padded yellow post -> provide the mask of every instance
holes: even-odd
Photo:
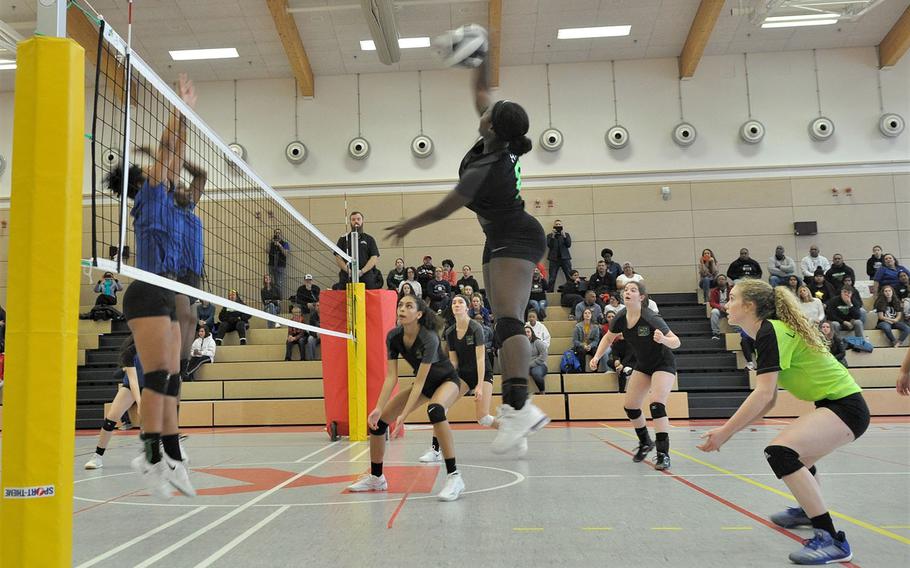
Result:
[[[8,276],[6,355],[3,428],[0,566],[7,567],[59,567],[72,565],[73,466],[82,212],[85,110],[84,97],[84,50],[70,39],[38,37],[19,43],[16,72]]]
[[[354,441],[367,441],[367,357],[366,340],[367,336],[365,283],[347,284],[348,300],[348,333],[353,333],[355,340],[348,340],[348,399],[349,421],[349,440]]]

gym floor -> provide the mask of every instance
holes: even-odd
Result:
[[[494,456],[488,448],[494,433],[471,426],[456,427],[457,458],[468,489],[458,501],[445,504],[434,499],[444,480],[444,466],[417,464],[432,435],[424,426],[408,430],[404,438],[390,443],[385,470],[390,482],[389,493],[349,494],[344,487],[369,468],[367,443],[331,442],[319,428],[190,429],[185,441],[198,498],[158,502],[146,495],[139,476],[128,469],[139,448],[137,431],[115,435],[100,471],[82,469],[94,450],[95,432],[81,432],[75,443],[74,566],[166,566],[170,568],[209,566],[466,566],[479,565],[528,567],[579,566],[769,567],[790,565],[786,557],[811,533],[809,529],[782,530],[766,520],[769,514],[796,504],[767,467],[762,451],[787,420],[766,420],[739,433],[719,453],[705,454],[696,449],[700,434],[718,421],[674,421],[671,436],[673,468],[666,474],[630,460],[635,438],[627,423],[555,423],[530,438],[530,450],[524,458]],[[854,561],[845,565],[865,568],[910,566],[910,418],[875,419],[861,440],[840,450],[817,464],[823,490],[838,529],[845,531],[854,551]]]

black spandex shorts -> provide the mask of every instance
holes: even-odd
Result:
[[[853,433],[856,440],[866,431],[870,423],[870,411],[861,393],[855,393],[836,400],[823,399],[815,402],[816,408],[827,408],[839,417],[848,427]]]
[[[200,276],[192,271],[187,271],[177,277],[176,280],[178,282],[195,288],[199,288],[200,282]]]
[[[478,385],[476,370],[474,373],[467,373],[459,370],[459,375],[462,381],[464,381],[468,387],[469,390],[474,390]],[[493,374],[487,374],[484,378],[484,382],[488,383],[493,384]]]
[[[439,387],[446,382],[453,382],[456,386],[460,387],[461,381],[456,370],[449,360],[434,363],[431,367],[422,390],[421,394],[427,398],[431,399]]]
[[[148,317],[167,316],[173,321],[177,321],[174,292],[142,281],[135,281],[129,286],[124,294],[123,303],[123,314],[127,321],[138,318]]]
[[[487,264],[493,258],[515,258],[527,260],[536,264],[542,260],[546,252],[546,237],[543,228],[535,218],[525,212],[519,215],[503,219],[497,219],[490,223],[481,226],[486,236],[486,241],[483,251],[482,264]]]

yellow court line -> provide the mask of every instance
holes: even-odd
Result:
[[[753,527],[749,526],[733,526],[729,527],[721,527],[721,530],[730,531],[738,531],[753,530]]]
[[[734,478],[796,502],[796,499],[790,494],[720,467],[705,461],[683,453],[676,450],[671,450],[671,453],[687,459],[693,462],[730,476]],[[876,526],[872,524],[832,510],[828,510],[831,516],[841,519],[881,535],[905,544],[910,545],[910,539]],[[637,439],[637,437],[624,431],[602,423],[601,425],[628,438]]]
[[[544,528],[540,527],[517,527],[512,529],[513,531],[520,532],[540,532],[544,531]]]
[[[910,529],[910,525],[881,525],[880,527],[884,529]]]

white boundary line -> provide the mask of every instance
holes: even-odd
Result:
[[[221,558],[230,551],[274,519],[289,509],[290,507],[285,505],[272,513],[258,523],[254,525],[235,538],[227,544],[204,560],[196,565],[195,568],[206,568]]]
[[[327,445],[306,455],[299,459],[292,462],[287,463],[300,463],[317,454],[323,451],[335,446],[341,442],[341,440],[338,440]],[[350,449],[349,445],[346,449]]]
[[[289,327],[303,329],[319,334],[332,336],[347,339],[354,339],[351,334],[331,330],[297,322],[271,314],[244,304],[240,304],[162,276],[151,273],[122,263],[119,269],[116,262],[106,259],[96,259],[97,267],[92,268],[121,274],[135,280],[139,280],[182,294],[197,298],[206,300],[215,305],[227,307],[240,312],[250,314],[265,320],[282,324]],[[91,264],[91,260],[86,259],[82,262]]]
[[[357,462],[362,456],[370,451],[370,447],[368,447],[349,460],[349,462]]]
[[[95,565],[144,540],[208,508],[207,506],[201,506],[183,515],[139,536],[116,547],[77,566],[76,568],[88,568]]]
[[[187,544],[234,517],[293,482],[326,463],[336,456],[348,450],[345,446],[337,452],[270,489],[240,506],[216,520],[201,528],[139,564],[134,568],[147,568]]]

